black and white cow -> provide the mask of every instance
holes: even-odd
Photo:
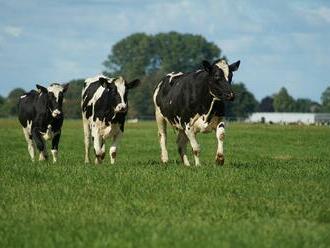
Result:
[[[23,127],[24,136],[28,144],[28,151],[33,162],[34,161],[35,155],[35,151],[34,143],[40,152],[39,156],[39,160],[46,160],[48,156],[47,157],[46,145],[45,141],[51,139],[52,143],[51,153],[52,153],[54,164],[57,160],[58,146],[61,134],[61,129],[63,122],[63,111],[62,113],[63,96],[68,88],[69,84],[62,85],[57,83],[53,83],[47,88],[36,84],[38,91],[33,90],[21,96],[19,100],[18,117],[20,122]]]
[[[81,104],[82,108],[82,115],[84,132],[85,152],[85,162],[90,163],[89,155],[90,137],[92,137],[95,155],[96,155],[95,162],[97,165],[105,158],[105,138],[112,138],[112,141],[109,152],[111,165],[115,163],[117,145],[124,131],[125,120],[128,108],[127,96],[130,89],[134,88],[140,84],[140,80],[137,79],[130,82],[126,82],[123,77],[114,78],[110,78],[100,75],[95,77],[86,79],[84,85],[82,93],[82,100]]]
[[[240,60],[230,65],[224,59],[220,59],[211,64],[207,61],[203,61],[203,69],[187,73],[170,73],[158,84],[154,92],[153,98],[155,107],[155,112],[160,141],[161,151],[161,161],[165,163],[168,161],[168,154],[166,146],[166,124],[168,123],[173,126],[178,130],[177,140],[178,150],[183,163],[189,167],[190,164],[186,154],[186,146],[189,140],[192,148],[196,165],[200,164],[199,157],[200,151],[200,147],[196,139],[197,132],[208,132],[215,130],[218,143],[216,158],[217,163],[222,165],[224,162],[223,145],[225,128],[223,120],[224,114],[224,101],[232,101],[235,96],[230,86],[232,80],[233,72],[239,68]]]

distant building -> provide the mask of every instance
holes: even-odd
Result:
[[[272,123],[293,124],[291,123],[306,124],[308,125],[313,124],[330,124],[330,113],[289,113],[269,112],[257,112],[250,115],[250,116],[247,120],[247,122],[251,122],[256,123],[256,122],[267,123]]]

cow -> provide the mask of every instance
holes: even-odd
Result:
[[[90,140],[91,136],[92,138],[95,156],[95,164],[100,164],[105,156],[105,140],[110,137],[112,140],[109,151],[110,159],[110,163],[115,164],[117,145],[123,134],[126,115],[128,110],[128,105],[127,96],[129,91],[140,84],[140,80],[138,79],[128,82],[121,76],[114,78],[110,78],[103,75],[99,75],[85,80],[82,92],[82,99],[81,104],[84,134],[85,152],[85,164],[90,162],[89,152]]]
[[[167,136],[166,129],[167,123],[178,130],[176,143],[177,143],[179,154],[184,165],[189,166],[190,164],[186,154],[186,146],[189,141],[192,148],[196,167],[200,164],[199,156],[200,154],[200,147],[196,139],[196,134],[200,132],[205,133],[215,130],[216,136],[218,143],[216,158],[216,162],[222,166],[224,162],[223,146],[225,127],[223,120],[225,113],[225,101],[234,101],[235,95],[230,86],[232,80],[233,72],[238,70],[241,61],[238,61],[229,65],[225,59],[219,59],[211,64],[207,61],[202,61],[203,69],[186,73],[179,72],[167,74],[158,84],[154,90],[153,99],[155,107],[155,113],[161,150],[161,160],[164,164],[168,162],[168,154],[166,146]]]
[[[61,130],[64,118],[62,108],[64,94],[67,90],[70,84],[65,84],[53,83],[47,88],[37,84],[36,86],[37,90],[32,90],[29,92],[20,96],[18,106],[18,119],[23,128],[23,132],[28,146],[28,151],[32,161],[35,161],[35,144],[39,152],[39,161],[47,160],[48,156],[46,148],[46,140],[52,140],[51,151],[54,164],[57,160],[59,143],[61,134]]]

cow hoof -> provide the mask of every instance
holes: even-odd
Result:
[[[222,154],[217,154],[216,157],[216,163],[219,165],[223,165],[224,163],[224,155]]]
[[[105,153],[106,152],[102,153],[99,157],[102,161],[105,157]]]

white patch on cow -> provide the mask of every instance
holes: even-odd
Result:
[[[124,97],[126,89],[125,80],[121,77],[120,77],[114,82],[117,88],[117,91],[120,96],[121,100],[121,101],[115,108],[115,112],[118,112],[124,109],[126,109],[127,105],[124,100]]]
[[[53,159],[53,163],[56,163],[57,161],[58,150],[52,149],[51,151]]]
[[[63,86],[57,83],[53,83],[55,84],[52,84],[47,88],[48,92],[52,92],[53,93],[55,97],[57,102],[58,102],[59,98],[59,94],[61,91],[62,93],[64,89]]]
[[[183,75],[183,73],[182,72],[174,73],[176,72],[172,72],[166,75],[169,77],[170,77],[169,82],[171,82],[173,78]]]
[[[216,62],[216,66],[222,70],[224,74],[225,79],[228,81],[229,69],[229,67],[227,63],[223,58],[222,60],[220,60],[217,64]]]
[[[87,104],[87,106],[89,106],[93,105],[92,112],[92,116],[94,116],[94,110],[95,104],[101,97],[105,89],[104,87],[99,87],[95,92],[93,96],[89,101]]]
[[[19,97],[22,99],[26,97],[26,96],[27,95],[23,95]]]
[[[93,83],[99,81],[100,78],[104,78],[107,79],[108,82],[111,83],[115,80],[114,78],[110,78],[101,74],[100,75],[96,75],[96,76],[85,79],[85,86],[82,92],[82,96],[83,96],[86,90],[92,82]]]

